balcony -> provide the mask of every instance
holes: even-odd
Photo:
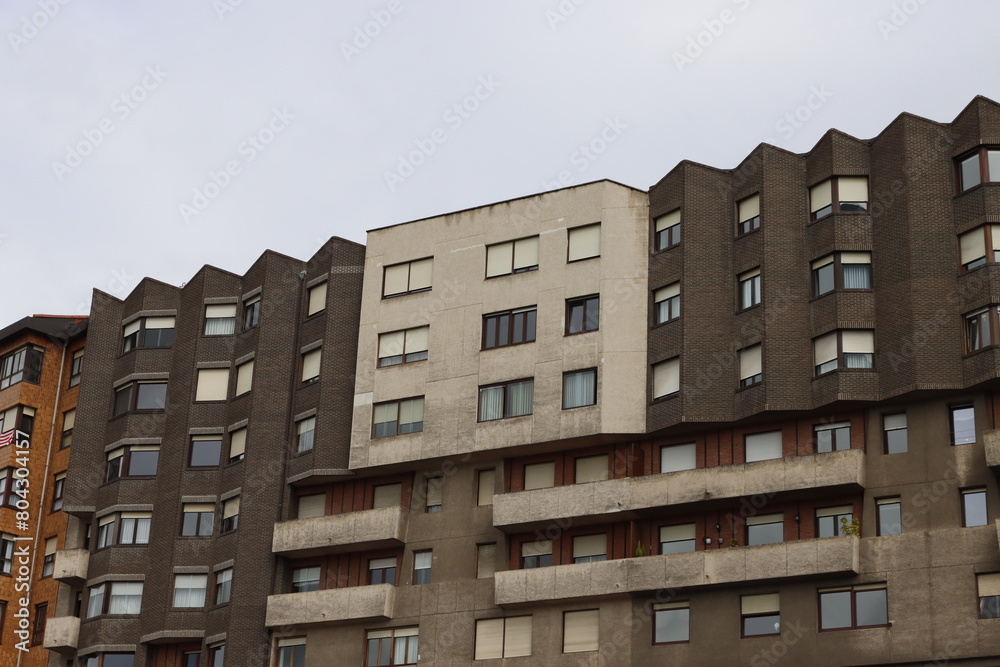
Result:
[[[266,627],[317,624],[392,618],[396,591],[395,586],[388,584],[380,584],[336,589],[276,595],[269,596],[267,603],[266,618]]]
[[[341,514],[282,522],[275,525],[272,544],[273,553],[295,558],[401,546],[405,540],[408,511],[398,507],[389,507]]]
[[[59,581],[70,584],[77,584],[87,580],[90,552],[86,549],[57,550],[55,557],[53,577]]]
[[[62,653],[72,653],[76,651],[79,642],[80,618],[70,617],[57,617],[49,618],[46,624],[44,639],[44,648]]]
[[[730,465],[510,493],[495,496],[493,506],[494,526],[505,530],[518,531],[544,526],[555,520],[575,520],[576,525],[601,522],[609,519],[626,520],[640,518],[654,508],[709,501],[730,500],[756,495],[822,489],[826,492],[861,490],[865,484],[865,454],[860,450],[851,450],[792,457],[735,465]]]
[[[677,589],[856,574],[860,571],[859,537],[841,537],[780,543],[760,546],[727,548],[682,554],[649,556],[608,561],[498,572],[494,575],[497,605],[507,605],[619,595],[668,589]]]
[[[1000,475],[1000,430],[989,430],[983,432],[983,438],[987,464],[995,474]]]

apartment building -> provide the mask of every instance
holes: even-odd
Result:
[[[50,657],[43,644],[48,622],[52,620],[60,594],[60,584],[54,578],[54,554],[65,545],[66,514],[62,511],[65,480],[74,430],[77,395],[83,366],[87,318],[38,315],[24,318],[0,330],[0,664],[39,667],[50,665]],[[21,620],[28,621],[22,629]]]

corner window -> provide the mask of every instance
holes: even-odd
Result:
[[[71,361],[68,386],[73,387],[79,385],[82,374],[82,368],[84,357],[84,350],[82,349],[74,352]]]
[[[248,330],[258,325],[260,316],[261,299],[259,295],[246,300],[243,304],[243,330]]]
[[[230,439],[229,462],[232,463],[243,460],[245,456],[247,429],[244,427],[232,431],[230,434]]]
[[[377,404],[373,405],[373,438],[384,437],[422,431],[424,415],[424,397],[414,398]]]
[[[679,245],[681,241],[681,211],[678,209],[659,217],[654,220],[655,245],[657,251],[665,250]]]
[[[871,252],[837,252],[811,262],[813,296],[817,297],[836,290],[860,290],[872,288],[871,267]]]
[[[530,306],[523,308],[483,315],[483,329],[482,350],[536,341],[537,306]]]
[[[521,558],[521,569],[532,569],[542,567],[547,567],[553,565],[552,554],[552,540],[541,539],[536,541],[530,541],[522,542],[520,550]]]
[[[580,536],[573,538],[573,563],[579,563],[599,562],[606,560],[607,544],[607,535],[603,533],[599,534]]]
[[[680,378],[680,361],[678,356],[658,363],[652,366],[653,376],[653,386],[652,388],[654,400],[678,393],[680,386],[679,382]]]
[[[210,369],[198,369],[197,374],[197,383],[195,400],[197,402],[225,401],[228,394],[229,376],[229,368],[214,368]]]
[[[217,335],[232,335],[235,331],[236,316],[237,304],[223,304],[221,305],[207,305],[205,308],[205,314],[204,335],[214,336]]]
[[[123,337],[122,352],[125,353],[139,347],[171,347],[174,337],[175,317],[170,316],[162,317],[141,317],[123,326],[122,333]]]
[[[421,585],[430,583],[433,555],[431,550],[414,552],[414,565],[412,581],[413,585]]]
[[[851,448],[850,443],[850,422],[839,422],[837,423],[818,424],[813,427],[815,451],[818,453],[823,453],[846,450]]]
[[[0,357],[0,390],[5,389],[14,384],[24,381],[35,384],[39,384],[44,353],[42,349],[34,346],[28,345],[7,355]]]
[[[976,442],[976,432],[974,407],[970,405],[963,406],[954,406],[950,408],[951,442],[952,445],[958,445],[971,444]]]
[[[417,627],[407,627],[381,630],[369,630],[366,634],[366,666],[371,667],[393,667],[401,665],[412,665],[417,664],[419,649],[419,631]]]
[[[870,330],[837,330],[813,339],[814,348],[815,372],[817,376],[839,369],[874,369],[874,332]]]
[[[760,194],[755,194],[738,202],[737,206],[738,214],[738,220],[737,231],[738,235],[743,235],[760,228]]]
[[[222,435],[208,435],[206,436],[193,436],[191,439],[191,445],[189,462],[189,466],[193,468],[202,467],[216,467],[220,464],[222,447]]]
[[[601,248],[601,241],[600,237],[601,227],[600,223],[568,229],[568,263],[600,256]]]
[[[538,266],[538,254],[539,236],[534,236],[513,241],[487,246],[486,251],[486,277],[489,278],[537,270]]]
[[[127,615],[136,615],[140,613],[142,600],[143,582],[113,582],[92,586],[88,590],[87,619],[94,618],[104,614]]]
[[[977,574],[977,584],[979,599],[979,619],[993,619],[1000,618],[1000,573]]]
[[[780,602],[778,593],[771,594],[742,596],[741,604],[742,637],[776,635],[780,635]]]
[[[323,282],[308,288],[307,299],[307,317],[314,315],[326,309],[328,282]]]
[[[378,342],[378,367],[385,367],[425,360],[428,358],[429,325],[405,330],[380,334]]]
[[[820,508],[816,509],[816,537],[823,538],[833,537],[850,534],[843,531],[845,527],[850,525],[853,519],[853,507],[849,505],[843,506]]]
[[[900,498],[898,496],[876,499],[877,517],[877,535],[882,536],[897,535],[902,533],[902,522]]]
[[[598,330],[599,326],[599,309],[600,299],[598,294],[590,296],[566,300],[566,335],[590,332]]]
[[[963,507],[963,527],[972,527],[988,525],[987,500],[987,493],[985,488],[976,488],[974,489],[966,489],[961,492]]]
[[[382,297],[387,298],[431,290],[432,283],[433,261],[432,257],[388,266],[384,268]]]
[[[240,496],[227,499],[222,504],[222,521],[220,529],[220,534],[231,532],[238,528],[240,508]]]
[[[758,384],[762,382],[762,362],[761,358],[762,346],[757,344],[743,349],[738,352],[738,356],[740,369],[740,387],[749,387]]]
[[[1000,150],[993,148],[979,147],[974,152],[958,159],[959,190],[963,192],[983,183],[995,182],[1000,181]]]
[[[820,630],[833,630],[883,626],[888,625],[887,592],[885,583],[838,588],[822,589],[818,590],[820,609],[819,620]]]
[[[191,536],[204,537],[213,535],[214,523],[215,505],[211,503],[184,503],[183,508],[181,531],[181,536]]]
[[[301,363],[302,368],[301,383],[307,383],[317,381],[320,375],[322,352],[322,348],[318,348],[302,354]]]
[[[655,291],[653,298],[654,302],[655,324],[661,324],[680,318],[680,283],[676,282]]]
[[[978,310],[965,316],[965,343],[966,353],[972,353],[991,346],[995,344],[993,332],[1000,332],[1000,326],[998,326],[998,309],[995,305]]]
[[[693,523],[664,526],[659,528],[660,550],[660,554],[665,555],[694,552],[696,549],[696,525]]]
[[[959,247],[961,268],[966,272],[997,261],[998,253],[1000,249],[1000,225],[985,225],[959,235]]]
[[[810,188],[809,192],[811,220],[815,221],[834,213],[857,212],[868,212],[868,178],[840,176],[829,179]]]
[[[533,408],[533,379],[526,379],[479,388],[479,408],[478,421],[482,422],[532,414]]]
[[[884,439],[884,450],[886,454],[906,453],[908,448],[907,413],[900,413],[896,414],[882,415]]]
[[[531,656],[532,633],[531,616],[514,617],[476,620],[474,660]]]
[[[761,273],[759,268],[758,268],[742,274],[738,277],[739,287],[739,306],[740,310],[745,310],[761,303]]]
[[[197,608],[204,607],[205,603],[207,587],[207,574],[176,574],[174,581],[174,588],[172,604],[173,608]]]
[[[784,542],[784,536],[783,513],[752,516],[746,519],[746,542],[747,546],[763,545]]]
[[[124,385],[115,390],[113,416],[118,416],[128,412],[143,411],[162,411],[165,407],[165,399],[167,388],[167,382],[135,382]]]
[[[781,431],[771,431],[773,432],[755,433],[745,435],[745,460],[747,463],[765,460],[778,459],[783,457],[782,436]]]
[[[215,604],[218,605],[229,603],[231,598],[232,584],[232,578],[233,572],[232,568],[227,568],[216,573],[215,578],[216,593],[215,600]]]
[[[564,373],[563,378],[563,409],[569,409],[597,404],[597,369],[588,369],[586,370]]]
[[[106,468],[105,481],[109,482],[124,477],[151,477],[156,475],[158,465],[159,445],[128,445],[112,450],[106,454]]]
[[[595,651],[599,651],[599,634],[600,618],[598,609],[591,610],[569,611],[563,613],[563,653],[573,653]]]
[[[309,417],[299,420],[296,424],[296,453],[303,453],[312,450],[314,446],[316,417]]]

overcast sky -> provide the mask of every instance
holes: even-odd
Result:
[[[833,2],[730,0],[687,2],[655,0],[338,0],[276,0],[126,1],[6,0],[0,4],[0,283],[0,327],[32,313],[84,314],[94,286],[122,298],[146,275],[179,286],[205,263],[242,274],[266,248],[306,260],[331,235],[364,242],[367,229],[539,192],[555,186],[609,178],[645,190],[684,158],[731,169],[763,140],[797,152],[807,151],[830,127],[870,139],[903,110],[948,123],[977,93],[1000,101],[995,43],[1000,6],[988,0],[844,0]]]

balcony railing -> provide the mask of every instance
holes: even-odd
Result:
[[[396,587],[389,584],[372,585],[277,595],[268,597],[266,615],[266,626],[271,627],[379,619],[392,619],[395,601]]]
[[[275,525],[271,551],[289,557],[304,557],[342,552],[394,547],[404,544],[409,511],[398,507],[389,507],[334,515],[282,522]]]

